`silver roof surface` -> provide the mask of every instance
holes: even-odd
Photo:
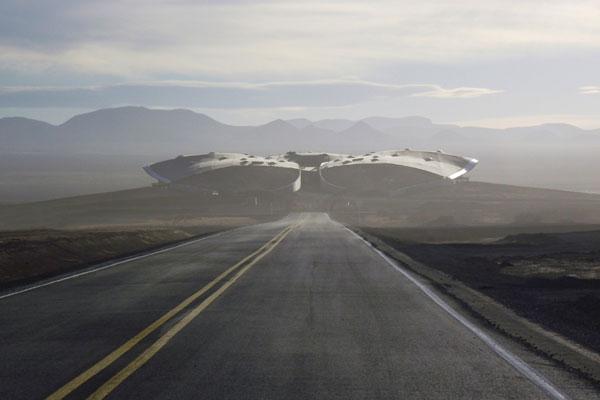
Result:
[[[318,172],[324,184],[343,189],[333,181],[329,182],[326,177],[333,177],[346,170],[345,166],[381,166],[385,168],[392,166],[403,167],[398,173],[388,172],[381,178],[386,182],[394,181],[396,185],[411,173],[411,179],[429,180],[439,178],[453,180],[472,170],[479,163],[476,159],[451,155],[440,152],[405,150],[390,150],[354,155],[331,153],[301,153],[289,152],[285,154],[264,157],[238,153],[220,153],[214,152],[198,155],[181,156],[144,167],[145,171],[154,178],[165,183],[189,182],[189,178],[197,177],[208,172],[232,167],[243,168],[262,167],[290,169],[298,172],[297,177],[292,184],[294,192],[301,186],[301,172]],[[365,178],[367,169],[362,172],[357,170],[344,178],[347,182],[344,186],[360,186],[359,175],[369,182],[379,181],[378,173],[370,169],[369,178]],[[247,179],[263,181],[269,177],[266,171]],[[239,170],[236,174],[230,176],[241,178]],[[336,173],[332,175],[327,172],[336,170]],[[352,181],[354,175],[357,182]]]
[[[206,154],[198,155],[179,156],[173,159],[155,163],[151,165],[143,167],[148,174],[161,182],[168,183],[175,182],[182,179],[209,171],[231,167],[248,167],[261,166],[265,167],[299,169],[299,165],[295,163],[278,156],[270,156],[264,157],[238,153],[223,153],[211,152]]]
[[[347,155],[322,164],[319,169],[324,170],[329,168],[342,167],[348,165],[359,165],[388,164],[417,169],[452,180],[457,178],[465,174],[474,168],[478,164],[478,160],[471,158],[457,156],[446,154],[440,151],[435,152],[427,151],[417,151],[405,149],[406,150],[387,150],[383,151],[366,153],[361,155]]]

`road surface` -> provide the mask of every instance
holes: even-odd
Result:
[[[368,398],[411,399],[528,399],[549,398],[549,391],[523,375],[466,326],[433,301],[418,286],[355,235],[322,213],[292,215],[279,221],[229,231],[139,259],[0,299],[0,399],[70,398],[163,399],[364,399]]]

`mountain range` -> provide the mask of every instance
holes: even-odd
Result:
[[[100,110],[78,115],[59,125],[53,125],[40,121],[18,117],[0,118],[0,153],[103,154],[132,154],[169,155],[202,153],[210,151],[234,151],[261,154],[283,152],[290,150],[303,151],[362,152],[393,148],[443,149],[449,151],[475,151],[484,147],[529,146],[600,145],[600,130],[585,130],[569,124],[544,124],[535,126],[500,129],[465,127],[449,124],[437,124],[426,118],[415,116],[399,118],[371,117],[359,120],[339,119],[328,119],[313,121],[307,119],[275,120],[260,126],[235,126],[222,123],[203,114],[184,109],[160,110],[141,107],[122,107]]]

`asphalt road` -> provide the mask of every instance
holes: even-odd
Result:
[[[475,333],[433,301],[419,287],[358,238],[323,214],[299,214],[271,223],[242,228],[119,265],[0,299],[0,399],[37,399],[54,394],[54,398],[85,398],[89,396],[125,399],[225,399],[355,399],[378,398],[423,399],[529,399],[548,398],[548,394],[500,356]]]

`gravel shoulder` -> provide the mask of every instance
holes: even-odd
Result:
[[[502,333],[524,344],[537,353],[551,359],[599,386],[600,380],[600,280],[595,273],[600,262],[600,231],[535,233],[519,233],[492,240],[488,238],[470,242],[427,242],[415,240],[414,232],[409,236],[399,228],[354,228],[358,233],[411,270],[433,282],[440,290],[457,300],[472,314]],[[440,233],[433,232],[430,236],[440,237]]]

